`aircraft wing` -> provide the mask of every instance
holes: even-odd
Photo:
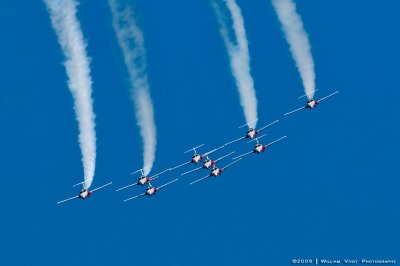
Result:
[[[259,131],[263,130],[268,127],[278,122],[279,122],[279,120],[275,120],[275,121],[257,130]]]
[[[162,188],[175,182],[179,180],[177,179],[175,179],[173,180],[158,187],[157,186],[157,190],[161,189]]]
[[[224,146],[230,145],[231,144],[240,140],[245,139],[245,137],[241,137],[239,138],[224,144]]]
[[[235,153],[235,151],[234,151],[230,152],[230,153],[223,156],[215,160],[214,162],[220,161],[222,159]]]
[[[307,96],[307,98],[310,94],[311,96],[311,93],[308,93],[303,95],[297,98],[299,98],[299,99]],[[319,90],[318,89],[314,90],[313,94],[314,93]]]
[[[172,169],[173,168],[169,168],[161,172],[150,177],[148,178],[153,179],[154,179],[160,175],[168,171],[171,171]]]
[[[223,145],[219,147],[210,151],[205,153],[204,155],[203,153],[203,156],[207,156],[224,147],[226,146],[224,145]]]
[[[319,102],[328,98],[340,92],[338,91],[335,92],[330,94],[318,100],[318,102]]]
[[[134,183],[129,185],[128,185],[120,188],[116,190],[117,191],[115,192],[120,191],[129,187],[135,186],[139,184],[138,183]]]
[[[222,168],[222,170],[225,170],[227,168],[240,161],[242,158],[240,158],[231,163]]]
[[[251,139],[248,141],[246,142],[248,143],[252,143],[250,142],[257,141],[258,143],[258,140],[266,136],[268,134],[264,134],[260,136],[256,136],[255,138]]]
[[[93,192],[94,192],[103,188],[112,184],[112,182],[110,182],[106,184],[96,188],[90,191]]]
[[[202,166],[197,168],[196,168],[192,170],[185,172],[179,175],[181,175],[182,176],[190,173],[201,169],[204,168]]]
[[[74,199],[79,198],[79,196],[75,196],[67,199],[65,199],[61,201],[57,202],[57,204],[60,204]]]
[[[204,146],[204,144],[200,144],[202,145],[199,145],[188,150],[183,153],[187,153],[191,151],[192,151],[196,152],[196,148],[197,149],[200,147]]]
[[[284,114],[285,116],[293,113],[299,111],[303,109],[305,109],[304,105],[303,107],[301,107],[292,111],[288,112]]]
[[[150,168],[152,166],[145,166],[144,168],[137,170],[133,172],[130,173],[133,174],[134,174],[138,172],[141,172],[143,176],[143,171],[146,169]]]
[[[251,151],[240,155],[233,158],[231,159],[234,160],[241,158],[240,159],[243,157],[251,154],[255,152]]]
[[[238,127],[238,128],[242,128],[246,126],[249,127],[250,127],[251,123],[252,125],[253,123],[258,121],[258,119],[256,119],[254,120],[249,122],[243,125]]]
[[[73,185],[72,187],[75,187],[79,185],[82,185],[86,182],[84,181]]]
[[[208,176],[205,176],[190,183],[190,185],[192,185],[205,179],[209,177],[211,175],[206,175]]]
[[[158,176],[152,176],[154,177],[149,177],[150,181],[151,181],[158,178]]]
[[[142,194],[137,195],[133,197],[126,199],[123,201],[125,202],[135,199],[142,196],[146,195],[146,193],[142,193]]]
[[[269,146],[282,140],[286,138],[286,136],[284,136],[271,142],[265,145],[268,146]]]
[[[172,170],[176,169],[183,166],[191,163],[191,161],[187,162],[186,162],[177,166],[170,168]]]

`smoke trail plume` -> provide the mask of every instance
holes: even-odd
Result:
[[[131,10],[125,5],[118,4],[118,0],[109,0],[113,21],[113,25],[119,45],[123,53],[124,60],[130,76],[131,90],[131,95],[135,105],[135,110],[137,122],[140,129],[140,133],[143,141],[143,157],[144,163],[143,167],[149,167],[144,170],[145,176],[150,172],[155,160],[156,142],[156,128],[154,118],[154,113],[152,100],[150,94],[149,86],[146,71],[146,54],[143,35],[135,20]]]
[[[91,185],[95,172],[96,150],[95,117],[92,106],[92,82],[90,74],[89,59],[86,53],[86,44],[78,21],[76,16],[77,10],[77,4],[75,0],[44,0],[50,14],[52,24],[57,36],[65,57],[65,66],[68,78],[68,85],[74,99],[74,107],[79,127],[79,141],[82,154],[82,159],[84,171],[84,186],[88,189]]]
[[[224,0],[226,6],[230,13],[232,19],[232,23],[233,34],[235,38],[235,41],[231,40],[228,29],[226,20],[218,4],[214,1],[212,2],[220,25],[220,31],[227,49],[230,60],[231,70],[236,82],[240,97],[240,102],[244,110],[245,120],[249,123],[257,120],[257,102],[253,79],[250,72],[250,59],[248,47],[248,43],[245,30],[244,23],[240,8],[234,0]],[[256,122],[253,122],[251,126],[256,127]]]
[[[272,3],[277,14],[290,47],[290,50],[302,79],[306,94],[309,99],[313,98],[315,91],[315,78],[314,63],[311,51],[311,46],[309,42],[308,36],[304,29],[302,20],[300,16],[296,11],[296,4],[291,0],[272,0]]]

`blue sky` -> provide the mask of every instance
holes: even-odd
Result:
[[[114,189],[135,180],[129,173],[142,165],[142,147],[127,86],[127,75],[111,23],[107,1],[81,1],[78,17],[88,44],[93,82],[94,110],[96,114],[98,159],[93,187],[113,180],[114,186],[93,195],[90,199],[57,206],[56,202],[77,192],[70,185],[81,181],[83,172],[71,95],[67,86],[62,54],[43,3],[39,1],[7,1],[0,4],[0,20],[4,39],[0,44],[1,72],[0,122],[2,126],[0,155],[2,216],[0,220],[0,265],[68,265],[79,262],[91,265],[287,265],[291,258],[398,258],[400,233],[398,151],[400,147],[398,118],[400,43],[399,1],[296,1],[310,39],[316,68],[317,99],[339,88],[341,94],[320,105],[316,110],[302,112],[284,119],[282,114],[304,103],[296,98],[303,93],[302,85],[270,1],[238,1],[245,21],[257,97],[260,126],[276,119],[282,121],[269,130],[265,142],[286,134],[287,140],[271,147],[270,151],[259,156],[250,156],[228,170],[220,177],[189,187],[188,183],[205,172],[184,177],[152,198],[142,198],[124,205],[123,199],[143,191],[138,188],[115,194]],[[207,144],[202,151],[207,151],[244,133],[236,128],[245,122],[216,19],[209,1],[138,1],[133,6],[144,35],[147,52],[149,81],[154,102],[158,141],[154,173],[188,160],[182,152],[201,143]],[[179,176],[188,167],[159,178],[155,186]],[[226,154],[232,149],[242,153],[253,146],[239,143],[220,152]]]

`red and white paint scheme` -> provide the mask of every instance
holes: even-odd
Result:
[[[305,108],[312,109],[316,108],[319,102],[318,100],[317,100],[312,99],[308,100],[306,105]]]
[[[241,158],[237,159],[239,160],[236,160],[229,164],[224,167],[220,168],[214,166],[211,171],[209,175],[205,176],[190,183],[190,185],[194,184],[205,179],[209,177],[216,177],[220,175],[221,175],[222,172],[229,167],[241,160]]]
[[[79,194],[79,198],[85,199],[89,197],[92,193],[92,191],[90,191],[87,189],[82,189]]]
[[[147,177],[143,175],[139,177],[137,182],[136,185],[140,185],[142,186],[148,183],[153,179],[148,177]]]
[[[224,145],[228,145],[236,142],[243,139],[254,139],[256,138],[258,133],[276,123],[280,121],[278,120],[276,120],[269,124],[258,129],[257,129],[250,126],[255,123],[258,119],[253,121],[252,121],[243,125],[238,128],[241,128],[247,126],[248,128],[248,129],[245,136],[234,140],[227,143]]]
[[[233,158],[234,160],[249,155],[253,153],[259,154],[263,152],[270,146],[273,144],[278,142],[286,138],[286,136],[284,136],[269,143],[265,145],[260,144],[258,140],[259,139],[263,137],[262,135],[261,137],[254,139],[258,142],[257,143],[254,147],[252,151],[245,153],[234,158]]]
[[[141,176],[139,177],[137,182],[128,185],[120,188],[115,191],[120,191],[127,188],[138,185],[141,186],[143,186],[151,183],[149,182],[157,178],[162,174],[168,171],[171,171],[171,168],[169,168],[161,172],[150,177],[148,177],[145,175],[144,174],[144,169],[149,168],[147,167],[144,168],[131,173],[132,174],[134,174],[140,171],[141,172]]]
[[[195,152],[194,153],[190,162],[196,164],[200,162],[206,157],[212,153],[218,150],[224,146],[222,146],[220,147],[211,151],[207,152],[203,154],[201,154],[197,153],[196,149],[204,145],[205,144],[202,144],[198,146],[190,149],[184,153],[186,153],[191,151]]]
[[[196,150],[197,149],[200,147],[201,147],[205,144],[202,144],[198,146],[190,149],[184,152],[185,153],[189,153],[187,152],[193,151],[194,153],[192,156],[191,160],[182,164],[179,165],[172,168],[170,169],[172,170],[176,169],[180,167],[191,163],[196,164],[202,161],[204,158],[218,150],[226,146],[224,145],[223,145],[217,148],[203,154],[199,154]]]
[[[214,166],[215,166],[216,163],[226,157],[231,155],[235,153],[235,151],[232,152],[219,158],[215,160],[211,160],[207,155],[206,161],[205,159],[202,166],[186,172],[181,174],[181,175],[185,175],[198,170],[203,169],[209,169]]]
[[[135,199],[142,196],[152,196],[156,194],[158,190],[179,180],[177,179],[176,179],[169,182],[158,187],[154,187],[151,185],[146,189],[145,193],[140,194],[136,196],[126,199],[123,201],[126,202]]]
[[[324,100],[340,92],[338,91],[335,92],[330,94],[318,100],[310,99],[309,99],[304,107],[301,107],[292,111],[286,113],[283,115],[288,115],[304,109],[311,109],[309,110],[316,108],[319,103]],[[308,94],[298,97],[300,98],[306,96]]]
[[[88,198],[92,193],[96,191],[112,184],[112,182],[111,182],[99,187],[92,190],[90,190],[84,187],[84,182],[82,182],[75,185],[73,186],[76,186],[82,184],[83,184],[83,188],[82,189],[77,196],[72,197],[61,201],[57,202],[57,204],[63,203],[71,200],[79,198],[84,199]]]
[[[210,176],[214,176],[215,177],[220,175],[224,169],[224,168],[213,167],[213,169],[211,171]]]

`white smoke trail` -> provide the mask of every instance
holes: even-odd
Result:
[[[296,4],[291,0],[272,0],[272,3],[277,14],[290,47],[291,52],[301,76],[307,97],[312,100],[315,92],[315,76],[314,63],[311,51],[311,46],[309,42],[308,36],[304,29],[302,20],[300,16],[296,11]]]
[[[52,25],[56,33],[65,57],[65,66],[68,78],[68,85],[74,99],[74,107],[80,131],[79,139],[82,155],[82,159],[84,170],[84,185],[87,189],[91,186],[95,172],[96,150],[95,117],[92,106],[92,82],[90,74],[89,59],[86,53],[86,44],[78,21],[76,16],[77,10],[77,3],[73,0],[44,0],[50,14]]]
[[[243,18],[240,9],[235,0],[224,0],[225,3],[231,15],[233,24],[232,27],[236,42],[233,42],[230,38],[225,18],[218,5],[215,1],[212,2],[220,25],[220,31],[225,43],[230,60],[231,70],[236,82],[240,97],[240,102],[244,110],[245,120],[249,123],[257,120],[257,102],[253,79],[250,72],[250,59],[246,34]],[[253,122],[251,126],[256,127],[256,122]]]
[[[155,160],[156,142],[156,128],[154,118],[154,113],[152,100],[150,94],[149,86],[146,71],[146,54],[143,35],[135,20],[131,10],[127,6],[119,5],[117,0],[109,0],[113,21],[113,26],[116,33],[117,39],[123,53],[124,60],[129,73],[132,90],[131,94],[135,105],[135,110],[137,122],[140,129],[140,133],[143,141],[143,156],[144,160],[143,168],[148,167],[144,171],[145,176],[150,172]]]

